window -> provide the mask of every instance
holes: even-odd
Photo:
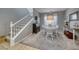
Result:
[[[70,21],[77,20],[78,20],[78,12],[74,12],[76,13],[73,13],[69,15],[69,19]]]
[[[47,25],[51,25],[49,24],[53,25],[57,25],[57,15],[45,15],[44,18],[44,24]]]
[[[52,15],[48,15],[47,18],[48,23],[51,24],[53,20],[53,16]]]
[[[52,15],[48,15],[47,18],[49,21],[53,20],[53,16]]]

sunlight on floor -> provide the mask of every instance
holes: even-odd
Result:
[[[10,48],[9,43],[5,42],[6,43],[0,44],[0,50],[39,50],[37,49],[26,45],[20,44],[21,43],[14,45],[16,46],[11,47]]]

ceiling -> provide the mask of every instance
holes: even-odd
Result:
[[[68,8],[35,8],[35,10],[41,13],[45,13],[52,12],[57,12],[64,11]]]

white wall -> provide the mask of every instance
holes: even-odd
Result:
[[[39,12],[36,11],[34,7],[33,12],[33,16],[38,16],[39,18]]]
[[[5,35],[9,33],[10,31],[10,21],[16,22],[17,21],[22,18],[26,15],[27,15],[27,9],[25,8],[0,8],[0,35]]]
[[[37,20],[37,25],[40,26],[40,13],[35,10],[35,7],[33,10],[33,14],[34,20],[36,15],[38,17]]]
[[[65,16],[65,12],[59,12],[58,15],[58,20],[59,30],[62,31],[63,31],[64,24]]]

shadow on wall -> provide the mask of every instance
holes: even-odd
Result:
[[[0,8],[0,35],[5,35],[9,33],[10,31],[10,21],[16,22],[17,21],[24,17],[26,14],[27,16],[27,8]]]

